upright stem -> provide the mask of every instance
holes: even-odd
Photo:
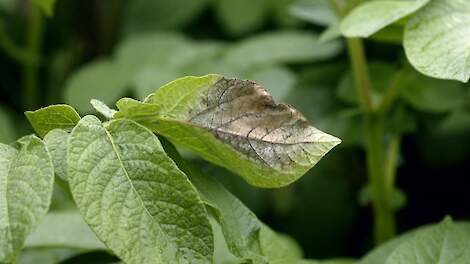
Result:
[[[361,105],[366,112],[371,112],[373,105],[371,96],[372,92],[372,86],[370,78],[362,40],[357,38],[347,38],[347,44],[350,58],[354,75],[356,84],[357,92],[361,101]]]
[[[43,35],[44,21],[44,17],[41,10],[36,5],[32,4],[31,6],[27,32],[26,39],[26,45],[25,49],[26,53],[32,56],[32,57],[39,58],[41,47]],[[39,63],[32,64],[24,64],[22,73],[23,77],[23,102],[26,109],[35,109],[38,105],[38,75]]]

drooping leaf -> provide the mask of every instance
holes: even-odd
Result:
[[[49,207],[52,193],[54,175],[52,162],[48,152],[43,142],[38,138],[34,136],[28,136],[21,138],[18,142],[20,146],[18,150],[12,147],[0,143],[0,263],[10,263],[14,262],[27,236],[40,222],[46,213]]]
[[[84,66],[72,74],[72,75],[68,80],[65,87],[65,101],[77,109],[81,113],[87,113],[92,112],[93,109],[89,103],[92,98],[95,98],[102,101],[107,104],[112,104],[124,94],[130,79],[129,72],[126,68],[122,68],[113,61],[105,60],[98,60]]]
[[[396,249],[387,259],[386,264],[403,264],[407,263],[422,264],[462,264],[467,263],[470,258],[470,235],[462,230],[459,226],[455,225],[449,217],[440,224],[423,232],[404,242],[396,248]]]
[[[67,157],[66,159],[67,151],[67,145],[69,134],[67,131],[60,129],[52,129],[44,138],[44,142],[51,156],[54,167],[54,173],[62,179],[67,181]]]
[[[103,102],[99,100],[95,99],[91,99],[90,103],[96,111],[103,115],[104,117],[108,119],[112,119],[114,114],[117,112],[116,110],[112,109],[109,107]]]
[[[228,50],[225,58],[226,62],[235,65],[242,67],[280,63],[289,63],[304,62],[327,59],[336,55],[341,51],[341,42],[321,43],[318,39],[317,35],[311,32],[299,31],[280,31],[282,32],[267,33],[247,39],[235,45]]]
[[[411,64],[419,71],[426,75],[437,78],[458,80],[466,83],[470,77],[470,27],[468,26],[470,22],[470,1],[464,0],[431,0],[431,2],[415,14],[406,25],[404,37],[404,46],[407,57]]]
[[[294,4],[290,6],[290,13],[296,17],[309,22],[320,25],[325,26],[329,26],[337,21],[336,15],[330,6],[329,2],[326,0],[297,0]]]
[[[64,211],[62,212],[51,212],[47,214],[42,222],[33,233],[30,234],[26,240],[25,247],[69,248],[88,250],[107,249],[90,229],[78,212],[74,211]]]
[[[214,3],[218,18],[228,33],[239,35],[259,28],[265,20],[268,14],[270,2],[269,0],[256,0],[258,1],[244,0],[231,1],[223,0],[218,0]]]
[[[41,137],[43,137],[50,131],[56,128],[65,130],[70,132],[80,119],[79,115],[74,108],[68,105],[52,105],[33,111],[26,111],[25,115],[38,135]]]
[[[375,1],[369,1],[365,2],[354,9],[341,21],[340,29],[343,34],[348,37],[368,37],[394,22],[415,12],[427,4],[431,0],[377,0]]]
[[[204,206],[196,191],[187,178],[165,154],[157,138],[152,132],[132,121],[123,119],[111,121],[104,126],[98,119],[92,116],[85,116],[70,134],[67,157],[69,166],[68,175],[71,190],[80,212],[97,236],[118,256],[127,263],[211,263],[213,251],[213,240],[210,226]]]
[[[7,112],[1,106],[0,108],[0,142],[7,143],[14,141],[14,136],[15,134],[13,125],[12,121]]]
[[[236,172],[252,185],[263,187],[278,187],[286,185],[296,180],[319,161],[325,154],[341,141],[309,125],[301,113],[286,104],[276,104],[266,90],[255,82],[236,79],[228,79],[218,75],[208,75],[201,77],[185,77],[172,82],[160,88],[143,102],[125,98],[120,100],[117,105],[120,110],[115,117],[127,117],[140,122],[154,131],[167,137],[171,140],[195,151],[207,160]]]

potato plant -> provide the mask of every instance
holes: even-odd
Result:
[[[85,63],[69,74],[74,60],[82,51],[74,45],[55,52],[49,61],[41,46],[48,20],[53,18],[55,1],[34,0],[27,4],[27,27],[24,47],[17,47],[2,22],[0,26],[0,46],[6,55],[21,66],[21,107],[35,133],[17,138],[11,113],[0,106],[0,140],[12,144],[0,143],[0,263],[112,263],[321,264],[470,264],[470,223],[447,216],[438,223],[425,225],[400,234],[395,214],[406,205],[408,194],[397,186],[398,169],[403,163],[402,148],[404,138],[426,126],[436,133],[463,134],[460,147],[441,146],[430,137],[424,144],[440,161],[457,154],[466,157],[470,124],[468,81],[470,77],[470,0],[296,0],[250,1],[200,0],[118,1],[108,6],[99,25],[98,58]],[[369,250],[353,257],[338,256],[327,260],[311,259],[312,254],[301,249],[306,244],[283,233],[293,214],[283,213],[297,207],[304,224],[290,228],[308,234],[323,227],[313,225],[328,208],[352,199],[336,185],[333,173],[366,175],[367,181],[358,194],[358,204],[371,207],[371,217]],[[281,220],[264,222],[248,207],[260,196],[236,197],[223,175],[239,180],[245,190],[265,191],[274,197],[273,214]],[[211,9],[230,42],[186,37],[189,25],[205,9]],[[334,199],[313,201],[297,197],[299,190],[317,172],[326,176],[326,184],[307,188],[306,192],[325,191]],[[122,16],[120,35],[108,28],[121,12]],[[256,32],[268,21],[282,26],[268,32]],[[15,14],[6,1],[0,4],[0,12]],[[346,149],[360,150],[339,159],[334,155]],[[358,154],[364,156],[362,168],[351,166]],[[332,209],[331,226],[348,213],[338,214]],[[327,170],[321,168],[322,163],[334,164]],[[320,245],[322,238],[310,237]],[[361,240],[369,235],[360,230]],[[320,28],[325,28],[322,34],[313,33]],[[41,88],[45,78],[49,88]],[[49,78],[40,75],[50,70]],[[340,237],[329,229],[333,237]]]

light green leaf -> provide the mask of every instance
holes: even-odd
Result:
[[[332,24],[336,22],[337,20],[336,14],[334,12],[331,8],[328,0],[297,0],[294,4],[290,6],[290,13],[294,16],[301,19],[318,25],[327,26]]]
[[[69,168],[68,172],[70,187],[75,201],[84,219],[101,240],[118,256],[127,263],[211,263],[213,251],[213,239],[211,229],[204,206],[196,191],[187,178],[166,155],[157,138],[152,132],[132,121],[123,119],[111,121],[104,126],[98,119],[92,116],[85,116],[73,130],[70,136],[67,156]]]
[[[56,0],[33,0],[32,2],[36,5],[41,8],[44,13],[48,16],[52,16],[53,15],[53,11]]]
[[[53,187],[54,172],[50,156],[43,142],[38,138],[34,136],[27,136],[22,138],[18,142],[20,147],[18,150],[12,147],[0,143],[0,263],[9,263],[14,262],[27,236],[40,222],[46,213],[50,204]]]
[[[15,133],[12,121],[9,116],[7,111],[5,111],[1,106],[0,109],[0,142],[9,143],[15,140]]]
[[[55,175],[59,176],[63,180],[67,181],[67,161],[66,157],[67,151],[67,145],[69,134],[67,131],[60,129],[52,129],[44,138],[44,142],[51,156],[54,168]]]
[[[66,260],[81,252],[80,250],[65,248],[25,248],[21,253],[17,260],[17,264],[57,264],[62,263]]]
[[[368,37],[396,21],[413,13],[427,4],[431,0],[377,0],[375,1],[369,1],[365,2],[354,9],[341,21],[340,28],[341,32],[347,37]]]
[[[267,33],[249,38],[235,45],[228,49],[225,58],[226,62],[241,67],[253,66],[280,63],[293,63],[306,62],[326,59],[337,55],[341,50],[341,42],[322,43],[318,40],[318,36],[312,32],[300,31],[279,31],[281,32]]]
[[[62,248],[70,248],[91,250],[102,249],[106,249],[106,247],[98,240],[93,232],[92,232],[79,213],[75,211],[65,211],[61,212],[51,212],[47,214],[42,222],[33,233],[29,235],[25,243],[25,247],[39,247]]]
[[[432,0],[429,4],[415,14],[406,25],[404,37],[404,46],[407,57],[411,64],[419,71],[426,75],[437,78],[458,80],[466,83],[470,77],[470,26],[470,1],[464,0]]]
[[[353,264],[357,263],[357,261],[352,259],[333,259],[329,260],[320,261],[314,260],[303,260],[298,263],[299,264]]]
[[[264,255],[268,257],[268,263],[286,264],[295,263],[302,258],[303,253],[299,245],[291,238],[285,235],[277,233],[272,230],[263,223],[260,230],[259,237],[261,249]]]
[[[143,103],[129,99],[121,99],[117,105],[120,110],[115,117],[127,117],[142,123],[154,131],[167,137],[172,141],[195,151],[205,159],[239,174],[252,185],[269,188],[284,186],[296,180],[312,167],[330,150],[341,141],[311,126],[301,113],[286,104],[276,104],[266,90],[255,82],[236,79],[228,79],[218,75],[208,75],[201,77],[185,77],[172,82],[160,88],[146,99]]]
[[[416,72],[410,76],[400,89],[400,94],[403,99],[415,108],[422,111],[439,113],[446,112],[456,109],[464,103],[466,94],[465,88],[461,86],[459,82],[444,80],[438,80],[424,76]]]
[[[94,111],[89,102],[93,98],[100,100],[109,105],[112,104],[124,94],[130,80],[129,73],[127,69],[118,65],[112,61],[104,60],[97,60],[80,68],[78,71],[74,72],[67,82],[65,88],[65,101],[77,109],[81,113],[88,113]]]
[[[336,23],[331,25],[320,34],[319,39],[320,42],[325,43],[336,39],[341,37],[342,35],[339,28],[339,23]]]
[[[74,108],[68,105],[52,105],[33,111],[26,111],[25,115],[31,124],[35,131],[40,137],[44,137],[48,132],[56,128],[65,130],[70,132],[80,119],[79,115]]]
[[[406,264],[410,263],[417,264],[462,264],[467,263],[470,258],[470,235],[454,224],[450,218],[447,218],[440,224],[426,231],[418,234],[412,238],[402,243],[387,259],[386,264]]]
[[[103,115],[104,117],[108,119],[112,119],[114,114],[117,112],[116,110],[112,109],[109,107],[103,102],[99,100],[95,99],[91,99],[90,103],[96,111]]]
[[[223,0],[216,0],[214,4],[215,4],[216,13],[219,19],[226,30],[228,32],[235,35],[239,35],[260,28],[267,17],[269,9],[270,0],[256,0],[258,1],[244,0],[231,1]]]

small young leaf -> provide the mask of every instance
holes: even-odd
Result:
[[[73,127],[77,124],[80,119],[79,115],[74,108],[68,105],[51,105],[34,111],[30,111],[24,112],[27,118],[36,132],[40,137],[44,137],[48,132],[56,128],[62,129],[67,131],[71,131]]]
[[[67,145],[69,133],[64,130],[60,129],[54,129],[48,133],[44,138],[44,142],[51,156],[54,167],[54,171],[57,176],[66,181],[67,181],[67,161],[66,157],[67,151]]]
[[[405,264],[409,263],[418,264],[466,264],[470,258],[470,235],[462,230],[459,226],[455,225],[450,218],[446,218],[442,223],[419,234],[401,244],[387,259],[386,264]]]
[[[38,138],[34,136],[27,136],[20,139],[18,142],[20,146],[19,150],[9,146],[0,143],[0,263],[14,263],[18,253],[20,251],[27,236],[40,222],[46,213],[50,204],[53,187],[54,172],[50,156],[43,142]]]
[[[269,93],[255,82],[236,79],[228,79],[218,75],[209,75],[201,77],[188,77],[179,79],[162,87],[152,94],[142,103],[128,99],[119,101],[117,105],[120,110],[115,117],[128,117],[140,122],[173,141],[194,150],[207,160],[236,172],[252,185],[263,187],[278,187],[286,185],[296,180],[317,163],[327,152],[340,143],[339,139],[310,126],[302,114],[286,104],[276,104]],[[141,112],[131,111],[136,108],[145,109]],[[159,110],[151,105],[158,105]]]
[[[33,233],[30,234],[26,240],[25,247],[39,247],[62,248],[70,248],[90,250],[107,249],[97,238],[96,235],[92,232],[79,213],[75,211],[64,211],[62,212],[51,212],[47,214],[42,222]]]
[[[68,173],[70,187],[75,201],[83,217],[100,239],[118,256],[127,263],[211,263],[213,251],[213,239],[211,229],[204,206],[196,191],[187,178],[165,154],[156,136],[150,131],[133,121],[122,119],[111,121],[104,126],[95,116],[85,116],[73,130],[70,136],[67,156],[69,168]]]
[[[99,100],[95,99],[91,99],[90,103],[96,111],[103,115],[104,117],[108,119],[112,119],[114,115],[117,111],[108,107],[105,103]]]
[[[426,75],[437,78],[458,80],[466,83],[470,77],[470,26],[470,1],[466,0],[433,0],[426,6],[417,12],[406,25],[404,37],[404,46],[407,57],[411,64],[419,71]]]
[[[357,7],[353,10],[341,21],[340,28],[341,32],[347,37],[368,37],[394,22],[415,12],[426,4],[431,0],[404,0],[406,1],[398,0],[379,0],[375,1],[368,1]]]

